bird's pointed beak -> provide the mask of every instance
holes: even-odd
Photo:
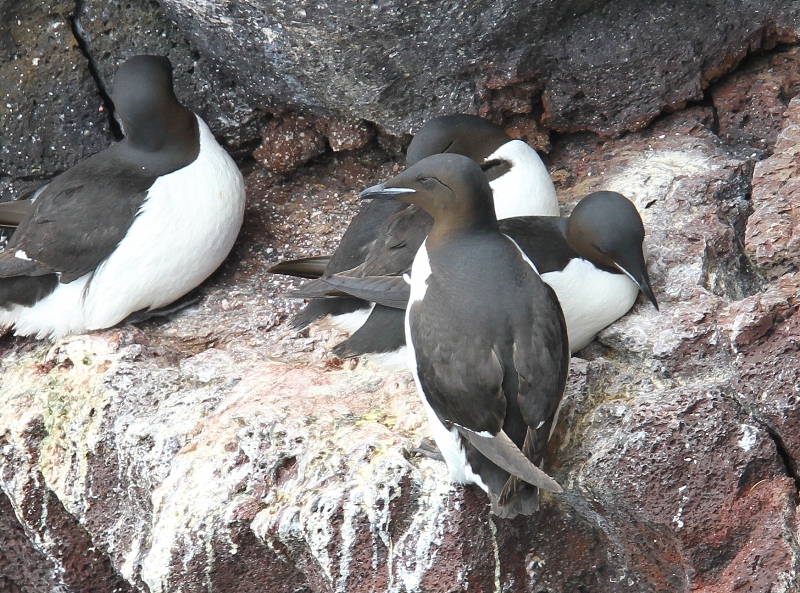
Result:
[[[640,289],[645,296],[653,305],[658,312],[659,306],[651,286],[649,276],[645,268],[644,274],[641,279],[637,283]]]
[[[649,276],[643,256],[641,260],[625,265],[615,262],[616,267],[634,281],[648,300],[652,303],[656,310],[660,310],[650,282]]]
[[[405,194],[416,193],[416,190],[410,188],[400,187],[386,187],[386,183],[381,183],[363,190],[359,195],[359,199],[392,199]]]

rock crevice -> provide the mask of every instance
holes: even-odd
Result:
[[[68,19],[71,27],[72,33],[82,53],[86,59],[88,69],[96,85],[97,91],[103,102],[103,106],[108,117],[108,122],[109,128],[115,140],[121,140],[124,135],[121,127],[117,121],[115,115],[115,109],[113,101],[111,97],[111,91],[100,74],[98,65],[92,53],[84,30],[81,24],[81,17],[83,13],[84,5],[84,0],[75,0],[75,6],[73,15]]]

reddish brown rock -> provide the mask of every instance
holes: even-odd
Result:
[[[728,576],[744,574],[757,585],[750,590],[767,591],[775,580],[791,580],[795,560],[794,543],[774,543],[777,533],[781,539],[789,538],[794,520],[795,481],[786,477],[784,465],[766,429],[749,420],[725,394],[725,384],[715,385],[707,379],[690,386],[661,390],[654,395],[637,395],[644,385],[627,386],[624,373],[603,389],[625,389],[616,397],[597,406],[588,418],[599,430],[585,430],[584,439],[567,457],[565,466],[574,486],[586,491],[581,502],[566,498],[588,517],[596,512],[603,517],[604,530],[618,554],[623,556],[638,590],[681,591],[689,584],[692,590],[732,590]],[[753,555],[760,554],[760,560],[753,565]]]
[[[8,566],[16,570],[8,571],[11,578],[20,573],[29,579],[35,575],[41,579],[43,570],[49,563],[54,571],[47,578],[57,588],[61,586],[80,591],[117,591],[125,593],[135,590],[115,569],[106,551],[93,547],[91,536],[72,514],[64,506],[61,499],[47,487],[42,472],[39,447],[47,429],[41,418],[34,414],[25,414],[14,427],[4,426],[4,436],[0,441],[4,449],[1,470],[4,487],[9,488],[15,508],[13,512],[35,545],[36,551],[32,556],[19,558],[20,564]],[[30,569],[39,562],[38,575]],[[13,544],[7,552],[13,555],[15,551]],[[37,585],[36,581],[17,585]]]
[[[311,120],[305,116],[291,113],[277,116],[269,122],[262,130],[262,143],[252,154],[258,163],[268,171],[279,173],[284,173],[294,170],[311,159],[323,153],[325,149],[324,137]]]
[[[796,475],[800,475],[800,367],[800,316],[797,311],[800,304],[800,280],[796,275],[783,278],[765,293],[733,307],[727,327],[740,352],[736,359],[736,373],[735,390],[743,405],[772,432]],[[745,343],[739,346],[737,339]]]
[[[549,131],[540,124],[536,117],[532,117],[519,115],[514,115],[504,122],[503,126],[506,132],[510,137],[524,141],[537,150],[544,152],[548,152],[551,147],[550,136]]]
[[[286,323],[298,305],[282,296],[296,281],[266,274],[265,265],[281,259],[331,251],[357,208],[356,191],[401,169],[394,155],[379,151],[327,154],[287,176],[256,168],[249,174],[246,222],[230,260],[204,287],[205,297],[196,307],[167,319],[45,343],[7,337],[0,338],[0,574],[15,587],[161,593],[168,591],[388,592],[463,591],[636,593],[745,591],[769,593],[800,591],[796,479],[800,457],[798,275],[790,269],[775,279],[762,279],[751,266],[745,244],[752,180],[757,213],[785,197],[765,191],[771,177],[753,174],[752,151],[729,146],[714,134],[714,110],[703,105],[664,117],[649,129],[606,142],[585,135],[554,138],[550,167],[558,173],[560,198],[567,211],[584,194],[600,189],[620,190],[637,205],[647,230],[650,271],[661,311],[643,301],[573,359],[568,389],[545,466],[565,488],[563,495],[543,495],[540,513],[506,522],[491,516],[482,491],[450,484],[444,464],[413,452],[428,427],[409,376],[333,360],[328,351],[342,336],[317,325],[298,335]],[[27,565],[4,567],[31,552]]]
[[[786,275],[779,279],[765,291],[733,303],[719,314],[719,328],[730,344],[734,352],[746,352],[755,345],[760,345],[770,340],[774,329],[795,314],[800,296],[800,279],[795,275]]]
[[[495,72],[489,72],[479,84],[477,114],[502,126],[512,138],[523,140],[538,150],[546,152],[550,150],[549,130],[541,124],[542,109],[539,100],[543,87],[542,83],[521,79],[514,72],[501,75]]]
[[[725,78],[711,89],[714,106],[718,115],[719,135],[730,144],[747,144],[758,149],[772,149],[783,126],[783,115],[789,100],[800,91],[800,48],[795,47],[779,53],[755,58],[743,68]]]
[[[364,147],[374,136],[374,130],[363,121],[355,122],[340,118],[330,118],[322,121],[322,126],[323,132],[326,137],[331,148],[334,152],[338,152],[348,150],[356,150]]]
[[[0,591],[13,593],[20,592],[52,590],[57,584],[52,577],[54,567],[45,554],[38,550],[26,533],[23,525],[17,518],[10,500],[4,493],[0,491]]]
[[[285,320],[297,306],[281,298],[290,281],[264,274],[264,259],[332,248],[355,207],[354,189],[388,176],[398,166],[391,161],[329,156],[281,184],[260,169],[251,174],[247,224],[232,263],[215,276],[198,308],[165,322],[64,340],[51,349],[26,341],[11,342],[5,355],[0,432],[18,461],[5,472],[2,487],[14,503],[31,510],[19,524],[51,536],[64,527],[33,511],[45,492],[63,502],[64,513],[134,591],[225,589],[240,578],[275,591],[522,591],[595,592],[727,591],[741,584],[764,593],[776,582],[792,587],[796,565],[795,484],[784,461],[795,454],[792,403],[760,408],[744,388],[774,381],[757,360],[748,368],[741,353],[788,351],[793,330],[791,276],[762,292],[740,260],[748,166],[709,131],[706,109],[668,117],[651,130],[606,143],[574,138],[557,145],[553,159],[570,185],[561,189],[566,205],[596,188],[621,190],[638,205],[648,230],[652,276],[661,312],[644,303],[609,329],[574,362],[567,396],[546,468],[566,487],[564,496],[544,495],[539,515],[507,522],[490,516],[483,492],[450,484],[443,464],[411,453],[428,429],[408,376],[330,364],[327,352],[337,337],[313,327],[306,337],[285,330]],[[49,428],[29,443],[21,435],[31,422]],[[36,475],[27,491],[11,475]],[[74,557],[59,561],[75,580]],[[41,450],[38,462],[25,451]]]
[[[795,272],[800,264],[800,98],[795,98],[790,103],[787,111],[788,121],[779,136],[772,156],[756,165],[753,182],[753,214],[748,221],[746,237],[747,248],[757,266],[769,277],[774,279],[788,272]]]

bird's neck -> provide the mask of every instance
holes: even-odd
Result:
[[[198,138],[198,130],[195,116],[190,110],[183,108],[172,113],[170,118],[154,117],[127,131],[126,140],[132,148],[145,152],[156,152],[170,149],[174,146],[183,145],[189,140]]]
[[[443,220],[435,220],[427,239],[427,244],[431,249],[435,249],[449,241],[468,234],[500,233],[497,221],[493,218],[489,219],[484,219],[471,217],[466,219],[450,218]]]
[[[140,165],[158,174],[162,174],[182,168],[195,160],[199,154],[200,146],[200,134],[198,122],[196,116],[188,109],[181,109],[168,123],[164,123],[159,130],[152,126],[138,127],[130,132],[120,144],[126,145],[126,153],[134,165]]]

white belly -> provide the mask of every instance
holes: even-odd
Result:
[[[55,338],[63,335],[114,326],[136,310],[160,308],[176,300],[200,284],[220,265],[232,247],[242,222],[245,200],[244,184],[241,174],[232,159],[216,142],[205,123],[198,118],[200,134],[200,152],[198,158],[188,166],[156,180],[132,225],[118,247],[95,271],[67,284],[59,284],[51,294],[31,307],[15,307],[10,311],[0,311],[0,325],[15,325],[16,334]]]
[[[375,303],[370,303],[369,306],[349,313],[327,316],[329,322],[342,331],[347,332],[352,334],[363,326],[374,308]]]
[[[381,369],[392,372],[401,372],[408,371],[408,354],[406,346],[403,346],[394,351],[378,353],[373,353],[365,354],[364,357],[374,366]]]
[[[610,274],[597,269],[588,261],[581,259],[575,259],[562,271],[542,274],[542,279],[550,285],[556,292],[564,314],[568,332],[570,351],[574,353],[586,346],[598,332],[612,323],[629,311],[638,296],[639,288],[630,278],[623,274]]]

